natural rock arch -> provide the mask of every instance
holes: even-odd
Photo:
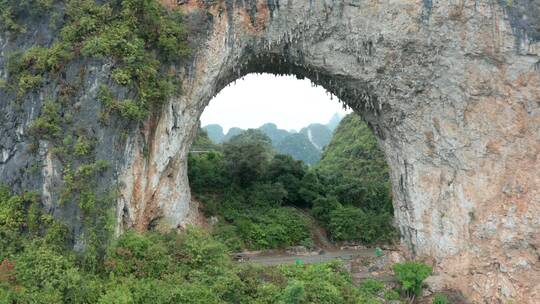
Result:
[[[519,9],[528,8],[517,2],[514,9],[488,1],[435,2],[427,1],[185,1],[177,7],[185,12],[187,20],[199,30],[193,64],[185,69],[184,96],[174,100],[164,109],[159,121],[147,129],[146,137],[150,139],[150,161],[142,163],[140,146],[134,137],[121,180],[126,184],[118,209],[129,211],[129,223],[143,230],[154,218],[161,217],[161,225],[174,226],[190,223],[197,215],[196,206],[191,202],[186,172],[186,156],[197,127],[198,119],[211,98],[229,83],[250,72],[265,72],[291,74],[308,78],[332,92],[367,120],[380,141],[391,169],[395,211],[404,247],[412,257],[430,257],[451,287],[460,289],[473,299],[491,303],[502,300],[530,301],[540,296],[540,287],[537,280],[540,274],[540,161],[540,77],[535,67],[539,60],[533,27],[520,19]],[[536,10],[528,10],[535,18]]]
[[[198,213],[189,191],[186,157],[197,128],[200,115],[212,97],[230,82],[250,72],[286,73],[308,78],[334,93],[368,121],[378,137],[391,169],[396,219],[402,235],[403,248],[411,257],[430,258],[449,287],[460,289],[474,301],[492,303],[510,300],[528,304],[540,298],[540,180],[540,144],[539,3],[527,0],[500,1],[490,0],[431,1],[311,0],[162,0],[167,6],[184,11],[193,55],[179,72],[183,77],[183,94],[164,105],[160,113],[147,120],[140,128],[125,130],[127,139],[117,132],[121,125],[102,126],[99,122],[100,105],[96,97],[99,84],[111,82],[111,61],[75,61],[68,66],[66,78],[81,78],[81,89],[76,101],[79,127],[86,129],[97,139],[96,158],[109,161],[112,169],[100,180],[102,188],[121,186],[115,214],[118,234],[129,226],[143,231],[155,225],[171,228],[196,222]],[[76,246],[84,249],[84,241],[76,235],[84,232],[76,204],[63,206],[56,203],[58,193],[54,193],[62,183],[62,167],[45,140],[36,155],[29,152],[28,127],[38,116],[46,95],[37,91],[21,104],[14,106],[0,85],[0,181],[18,190],[29,189],[41,191],[45,208],[56,216],[65,219],[73,230]],[[57,35],[44,20],[30,20],[28,33],[14,38],[0,32],[0,81],[7,80],[6,55],[9,51],[26,49],[35,44],[50,45]],[[50,94],[59,90],[53,81],[44,85]]]

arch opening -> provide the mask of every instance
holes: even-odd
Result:
[[[188,156],[188,173],[193,199],[201,204],[204,217],[210,218],[218,237],[234,238],[233,250],[256,249],[272,249],[303,245],[310,248],[331,249],[341,242],[354,242],[371,245],[396,241],[397,233],[393,226],[393,211],[388,167],[384,156],[372,131],[360,117],[349,110],[340,113],[348,115],[332,131],[320,121],[312,120],[301,128],[279,125],[269,114],[257,122],[243,123],[241,117],[255,114],[245,111],[234,114],[233,122],[227,121],[225,116],[235,111],[235,97],[246,98],[264,112],[265,101],[260,95],[272,93],[261,88],[250,91],[251,95],[234,95],[234,87],[247,90],[243,83],[256,83],[257,77],[264,86],[265,80],[273,92],[282,89],[269,79],[252,73],[241,73],[242,77],[237,80],[235,85],[226,87],[206,108]],[[306,80],[302,81],[284,76],[276,77],[265,70],[263,75],[284,79],[292,83],[302,83],[301,90],[311,90],[327,98],[319,103],[338,105],[332,109],[349,108],[346,104],[333,94],[321,88],[320,83],[333,84],[334,92],[347,97],[334,81],[325,81],[325,75],[320,75],[305,88]],[[279,227],[284,234],[279,237],[272,235],[264,237],[252,234],[254,230],[267,231]],[[297,103],[305,107],[315,107],[315,102],[296,100],[302,94],[292,95],[287,103]],[[205,114],[218,102],[223,104],[218,115]],[[290,111],[287,105],[276,103],[277,113]],[[315,160],[305,155],[314,150],[319,153]],[[302,74],[293,74],[301,80],[306,73],[304,68]],[[326,120],[330,120],[334,112],[328,112]],[[245,129],[230,128],[240,125]],[[291,71],[279,75],[291,75]],[[234,126],[234,119],[239,120]]]

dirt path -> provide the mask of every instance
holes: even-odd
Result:
[[[381,272],[372,272],[367,270],[366,268],[358,267],[357,263],[359,258],[377,259],[374,248],[363,248],[361,249],[352,249],[327,251],[317,255],[296,255],[279,252],[264,252],[252,255],[242,255],[243,259],[239,262],[249,262],[264,265],[287,265],[296,264],[299,260],[303,264],[309,264],[322,263],[336,260],[340,260],[344,262],[352,277],[355,282],[360,282],[366,279],[375,279],[389,283],[395,283],[396,281],[395,277],[389,273]]]
[[[284,253],[272,254],[265,255],[265,254],[249,257],[247,261],[259,264],[268,265],[295,264],[297,260],[301,260],[303,264],[321,263],[336,260],[350,261],[351,260],[358,257],[375,257],[374,249],[358,249],[354,250],[344,250],[326,251],[321,254],[308,256],[302,255],[292,255]]]

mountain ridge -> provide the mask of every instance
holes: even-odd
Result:
[[[290,155],[297,160],[301,160],[310,165],[317,163],[320,159],[323,151],[330,141],[334,130],[344,116],[335,113],[326,124],[318,123],[312,123],[302,128],[299,132],[280,129],[274,122],[268,122],[260,126],[256,129],[261,131],[271,139],[272,145],[277,152]],[[208,124],[203,127],[211,141],[216,144],[225,143],[235,136],[247,131],[237,127],[232,127],[225,133],[223,127],[218,124]]]

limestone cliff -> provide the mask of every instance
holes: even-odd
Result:
[[[395,214],[402,236],[403,247],[412,257],[431,259],[450,287],[458,288],[473,300],[483,303],[534,303],[540,296],[540,145],[539,2],[525,0],[503,1],[373,1],[363,0],[323,1],[280,0],[164,1],[165,5],[184,13],[193,52],[189,60],[176,68],[182,79],[183,93],[170,98],[159,113],[121,136],[122,125],[101,125],[97,116],[101,105],[96,101],[98,84],[110,82],[110,64],[107,60],[71,62],[65,75],[66,79],[76,78],[84,71],[77,97],[77,121],[97,139],[97,158],[109,160],[111,169],[100,179],[100,188],[116,184],[120,193],[116,208],[116,228],[119,233],[128,226],[143,230],[151,226],[180,227],[196,220],[198,208],[191,202],[186,172],[186,155],[197,129],[199,117],[211,98],[230,82],[250,72],[291,74],[308,78],[332,92],[366,120],[377,136],[389,163],[393,185]],[[55,187],[60,169],[45,140],[37,154],[29,153],[28,126],[41,110],[45,95],[36,91],[15,107],[5,90],[0,90],[0,180],[18,189],[37,189],[43,194],[50,209],[77,227],[77,209],[55,205]],[[8,51],[29,47],[37,41],[49,45],[57,34],[38,22],[31,22],[28,33],[14,38],[5,33],[0,33],[0,79],[7,79],[6,58]],[[58,85],[51,81],[41,91],[57,92]],[[30,170],[37,161],[40,170]]]

